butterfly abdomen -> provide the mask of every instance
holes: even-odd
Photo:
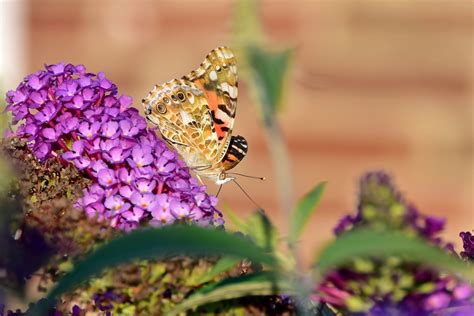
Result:
[[[225,170],[229,170],[239,163],[246,155],[248,150],[248,146],[247,142],[245,138],[239,135],[235,136],[232,136],[228,149],[222,160],[223,165]]]

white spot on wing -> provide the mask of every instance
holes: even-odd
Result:
[[[222,90],[229,93],[230,97],[235,98],[237,98],[238,91],[237,87],[229,85],[229,84],[225,82],[220,85],[220,86]]]
[[[231,86],[229,86],[229,93],[232,98],[237,98],[237,91],[238,93],[237,87]]]
[[[189,123],[194,121],[194,120],[189,113],[188,113],[184,111],[180,111],[180,115],[184,124],[189,124]]]
[[[210,72],[209,75],[210,80],[215,81],[217,81],[217,75],[216,70],[215,72],[214,70]]]
[[[231,52],[227,50],[223,50],[224,56],[229,59],[233,57],[232,53]]]
[[[193,94],[189,94],[188,96],[187,94],[187,98],[191,104],[194,104],[195,100],[194,96]]]
[[[208,69],[211,65],[210,60],[209,62],[206,58],[206,60],[204,60],[203,64],[202,64],[204,68],[204,69]]]
[[[222,90],[222,91],[229,92],[229,84],[225,82],[223,82],[220,86]]]
[[[217,54],[219,58],[224,59],[225,58],[224,55],[221,50],[216,50],[216,54]]]
[[[228,120],[228,115],[223,111],[219,109],[217,109],[217,111],[215,113],[215,117],[224,121]]]

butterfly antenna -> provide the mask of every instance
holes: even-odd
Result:
[[[262,180],[262,181],[266,179],[265,177],[252,176],[239,173],[228,173],[226,174],[232,175],[236,175],[244,177],[251,178],[255,179]]]
[[[250,196],[243,188],[235,179],[232,179],[232,180],[242,191],[251,202],[252,200],[252,202],[258,209],[262,209]]]
[[[221,184],[219,187],[219,188],[215,196],[218,197],[219,194],[221,190],[223,185]]]

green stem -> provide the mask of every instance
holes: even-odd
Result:
[[[267,141],[270,150],[272,162],[277,184],[277,195],[279,200],[279,204],[282,211],[283,218],[288,219],[291,215],[291,211],[294,204],[294,193],[292,175],[290,168],[290,161],[287,149],[283,139],[281,131],[275,119],[266,119],[265,129]]]

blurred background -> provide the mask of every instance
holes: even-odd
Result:
[[[358,177],[367,170],[384,169],[390,172],[408,199],[416,204],[422,212],[447,218],[446,238],[457,241],[459,230],[470,230],[474,227],[473,198],[473,3],[469,1],[426,0],[420,1],[382,1],[368,0],[350,1],[304,0],[297,1],[265,0],[260,5],[262,22],[267,35],[275,47],[293,47],[295,51],[282,112],[278,118],[289,150],[296,198],[300,198],[318,182],[326,180],[328,185],[320,207],[303,236],[304,261],[308,262],[312,255],[311,249],[321,246],[331,238],[332,229],[342,215],[355,210]],[[208,52],[215,47],[232,44],[233,1],[205,0],[158,1],[145,0],[123,1],[0,0],[0,90],[14,89],[24,75],[42,68],[44,63],[64,62],[85,65],[92,72],[104,71],[118,86],[121,93],[132,96],[141,111],[141,100],[155,84],[180,77],[198,66]],[[275,177],[257,108],[246,84],[239,84],[239,104],[234,133],[245,136],[249,143],[249,154],[234,170],[241,173],[267,177],[265,182],[243,178],[239,181],[279,226],[284,224],[278,205]],[[220,195],[220,204],[230,206],[236,213],[247,216],[255,207],[234,184],[226,184]],[[218,188],[209,184],[209,193],[215,193]]]

